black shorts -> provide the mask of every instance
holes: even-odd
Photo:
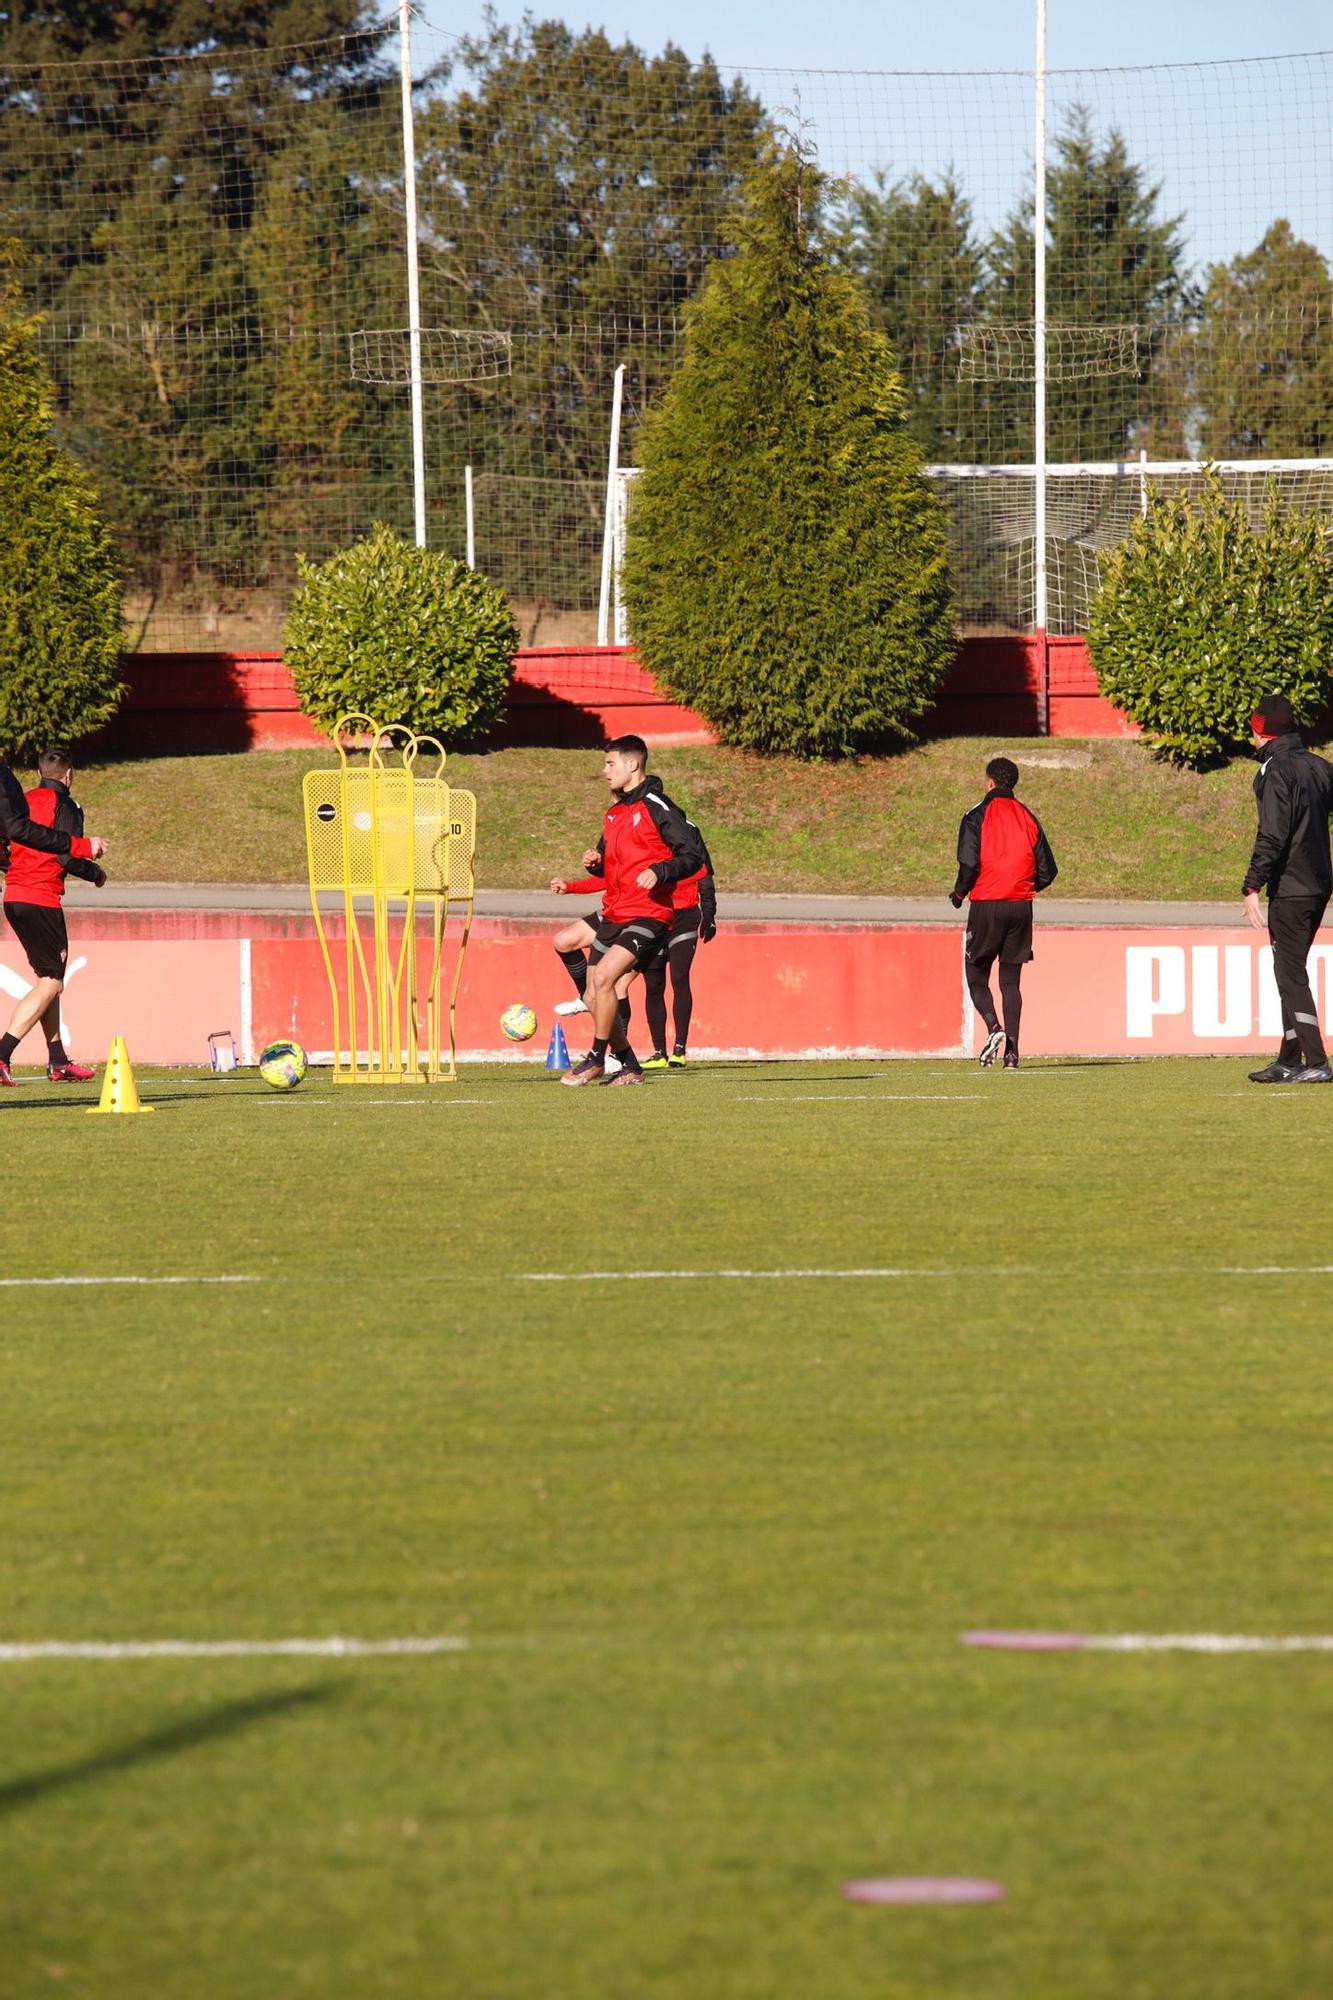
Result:
[[[660,945],[651,957],[640,959],[640,969],[646,971],[649,965],[660,965],[664,970],[669,961],[669,953],[676,952],[678,957],[683,950],[690,957],[698,944],[701,925],[701,908],[696,904],[676,911]]]
[[[970,964],[987,971],[997,958],[1004,965],[1022,964],[1033,960],[1033,906],[1031,900],[975,900],[970,903],[965,942],[965,956]]]
[[[67,927],[63,909],[5,901],[4,912],[12,931],[22,946],[31,968],[38,977],[63,981],[68,953]]]
[[[640,967],[660,950],[669,934],[670,923],[639,916],[619,924],[602,916],[597,925],[595,940],[589,951],[589,963],[598,960],[615,945],[631,952]]]

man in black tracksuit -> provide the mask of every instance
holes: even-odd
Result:
[[[1333,765],[1306,751],[1287,698],[1275,695],[1263,698],[1250,723],[1264,758],[1253,786],[1258,807],[1258,832],[1243,888],[1245,918],[1254,929],[1265,928],[1258,890],[1266,885],[1275,982],[1281,1003],[1283,1040],[1276,1060],[1250,1075],[1250,1080],[1262,1083],[1333,1083],[1333,1072],[1328,1065],[1307,968],[1308,955],[1333,889],[1333,867],[1330,860],[1329,816],[1333,811]]]

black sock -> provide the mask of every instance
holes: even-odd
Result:
[[[590,1052],[593,1060],[601,1065],[605,1063],[608,1047],[608,1037],[594,1037]]]
[[[586,956],[582,950],[558,953],[580,997],[585,995],[588,966]]]
[[[1001,964],[999,981],[1007,1049],[1017,1054],[1022,1010],[1021,987],[1021,968],[1017,966],[1006,966]]]
[[[674,1045],[673,1054],[679,1057],[685,1057],[687,1050],[684,1042],[679,1041]]]
[[[7,1064],[11,1061],[18,1044],[18,1038],[6,1033],[0,1040],[0,1061]]]
[[[623,997],[618,1000],[616,1018],[618,1027],[623,1031],[628,1028],[631,1018],[631,1007],[628,997]]]
[[[49,1066],[63,1065],[69,1061],[62,1040],[58,1037],[48,1043],[48,1062]]]
[[[622,1067],[628,1070],[638,1072],[641,1067],[638,1058],[627,1042],[623,1049],[618,1052]]]

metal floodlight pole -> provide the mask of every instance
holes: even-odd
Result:
[[[426,512],[421,330],[418,255],[418,227],[411,63],[410,0],[398,0],[407,264],[415,541],[418,548],[426,548]]]
[[[473,467],[469,463],[465,468],[465,520],[466,542],[466,562],[469,569],[475,569],[475,528]]]
[[[1048,591],[1046,514],[1047,506],[1046,181],[1046,0],[1036,0],[1034,254],[1034,542],[1035,546],[1034,619],[1039,660],[1038,705],[1038,730],[1043,736],[1049,732],[1049,684],[1047,634]]]
[[[611,420],[597,632],[597,645],[602,646],[609,644],[609,627],[611,580],[615,535],[615,503],[625,367],[622,363],[615,369]]]

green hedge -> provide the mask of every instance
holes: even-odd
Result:
[[[1263,694],[1286,694],[1302,722],[1317,717],[1328,696],[1333,654],[1333,563],[1327,519],[1285,508],[1271,483],[1256,524],[1241,501],[1228,498],[1216,473],[1209,474],[1197,499],[1181,499],[1150,490],[1148,509],[1125,541],[1102,559],[1102,582],[1089,612],[1088,642],[1101,693],[1141,725],[1151,743],[1173,761],[1196,764],[1250,742],[1249,717]]]
[[[774,147],[748,178],[732,256],[714,263],[686,317],[683,353],[660,405],[644,422],[636,447],[640,473],[631,496],[623,586],[631,636],[646,667],[673,695],[705,715],[729,744],[767,752],[837,755],[913,738],[913,724],[930,705],[954,651],[953,608],[943,510],[923,475],[921,454],[905,428],[902,386],[888,345],[870,326],[859,285],[824,256],[817,217],[825,183],[796,149]]]
[[[284,653],[303,711],[326,730],[347,712],[363,713],[382,723],[401,724],[450,744],[485,733],[499,717],[520,637],[504,593],[477,572],[447,555],[418,549],[382,524],[368,538],[318,566],[298,557],[300,581],[285,626]]]

